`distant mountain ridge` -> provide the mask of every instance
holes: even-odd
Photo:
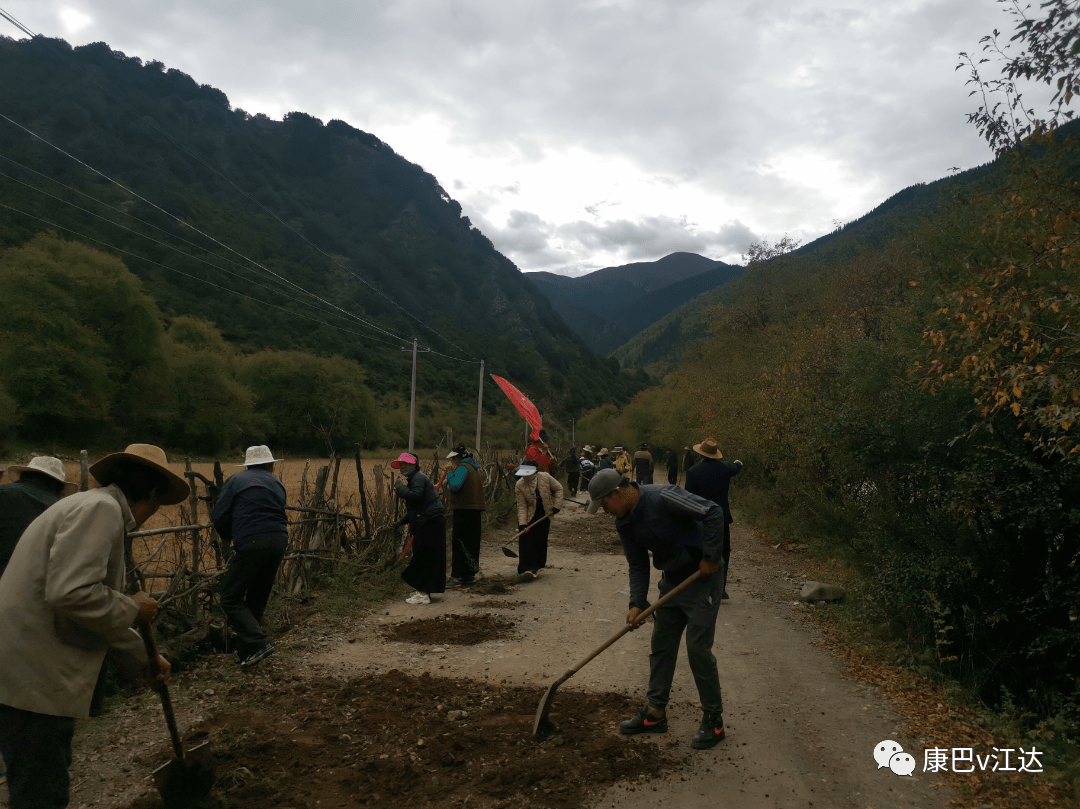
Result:
[[[634,263],[606,268],[575,278],[544,272],[527,273],[526,277],[544,294],[570,327],[576,331],[594,351],[607,355],[649,325],[692,298],[742,275],[743,268],[717,261],[692,253],[676,252],[655,261]]]

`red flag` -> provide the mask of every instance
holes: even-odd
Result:
[[[497,383],[521,415],[533,428],[530,435],[531,440],[539,439],[539,432],[542,427],[542,420],[539,412],[533,403],[513,385],[503,378],[495,375],[491,375],[492,379]]]

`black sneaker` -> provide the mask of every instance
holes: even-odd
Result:
[[[648,713],[648,705],[641,708],[637,715],[633,718],[620,723],[619,727],[621,734],[630,735],[644,733],[665,733],[668,729],[668,724],[666,716],[659,718],[652,716]]]
[[[446,577],[444,585],[445,589],[451,589],[461,587],[463,582],[455,578],[451,577]]]
[[[691,745],[695,749],[710,749],[726,737],[722,715],[718,713],[714,714],[705,712],[698,730],[693,737]]]
[[[268,643],[265,647],[247,656],[239,665],[243,668],[248,668],[253,666],[272,654],[276,651],[275,647]]]

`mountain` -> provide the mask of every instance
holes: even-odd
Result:
[[[527,277],[551,302],[556,311],[596,351],[607,354],[647,326],[691,298],[742,275],[742,268],[709,259],[696,254],[677,252],[653,262],[640,262],[606,268],[575,278],[544,272],[528,273]]]
[[[642,385],[644,377],[619,372],[617,365],[595,354],[510,260],[499,253],[431,174],[409,161],[376,136],[334,119],[327,123],[302,112],[291,112],[279,121],[231,107],[225,93],[155,61],[144,63],[99,43],[73,48],[61,39],[0,40],[0,109],[11,121],[0,120],[4,145],[1,172],[0,249],[24,244],[46,229],[117,256],[137,275],[165,317],[191,316],[212,322],[241,355],[266,348],[343,356],[361,363],[374,394],[400,401],[409,391],[409,346],[413,337],[433,350],[420,356],[419,395],[427,410],[475,407],[478,361],[485,358],[487,371],[509,377],[546,412],[572,414],[605,402],[626,402]]]

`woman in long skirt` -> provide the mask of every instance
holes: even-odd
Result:
[[[397,521],[396,525],[408,524],[413,537],[411,562],[401,576],[416,591],[406,599],[409,604],[431,604],[431,593],[440,594],[445,591],[446,550],[445,545],[445,519],[442,504],[429,478],[420,471],[418,459],[409,453],[402,453],[397,460],[391,462],[391,466],[401,472],[405,480],[396,485],[395,490],[398,496],[406,505],[406,515]]]
[[[547,472],[538,472],[535,466],[526,461],[515,471],[519,479],[515,487],[519,532],[532,525],[530,529],[519,537],[519,557],[518,574],[525,579],[535,579],[546,565],[551,517],[558,513],[563,503],[563,486]]]

